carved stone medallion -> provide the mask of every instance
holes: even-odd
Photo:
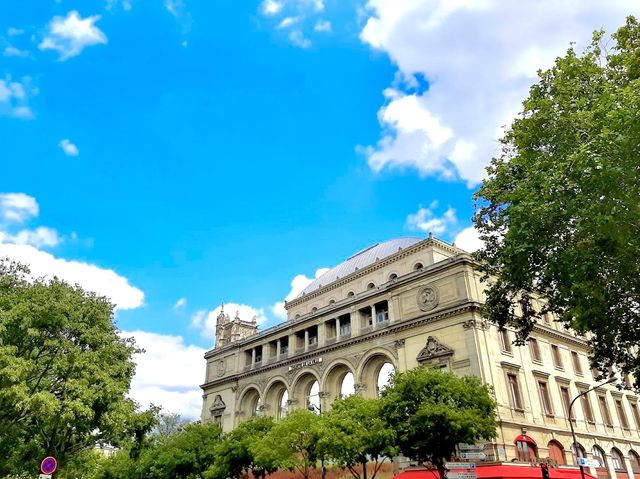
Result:
[[[417,298],[417,303],[419,307],[422,311],[429,311],[433,309],[438,305],[439,299],[439,293],[437,288],[433,285],[428,285],[423,287],[418,291]]]
[[[223,358],[217,362],[216,368],[216,372],[218,377],[222,377],[225,374],[226,370],[226,364]]]

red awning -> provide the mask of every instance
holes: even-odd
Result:
[[[533,466],[525,464],[499,463],[493,463],[491,464],[478,464],[475,470],[477,474],[478,479],[542,479],[542,474],[539,466]],[[404,471],[393,477],[393,479],[440,479],[437,471],[424,468],[412,468]],[[550,479],[581,479],[580,470],[576,467],[567,467],[553,468],[549,467]],[[586,471],[585,472],[585,479],[597,479]]]
[[[531,443],[537,446],[537,444],[534,439],[529,436],[520,434],[522,435],[518,435],[514,440],[514,444],[518,442],[524,442]]]

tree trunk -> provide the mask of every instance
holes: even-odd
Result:
[[[362,462],[363,470],[363,479],[367,479],[367,462],[366,460]]]

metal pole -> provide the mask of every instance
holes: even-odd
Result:
[[[575,397],[574,397],[569,406],[568,416],[569,416],[570,427],[573,440],[573,447],[572,445],[573,452],[580,469],[581,479],[585,479],[584,467],[579,463],[578,456],[578,445],[573,424],[572,413],[572,409],[574,404],[576,400],[590,392],[602,386],[615,382],[617,378],[611,378],[603,383],[595,386],[587,390],[582,392]]]
[[[308,408],[311,411],[318,410],[319,415],[322,415],[322,404],[321,401],[319,406],[314,405],[316,404],[309,403]],[[324,456],[322,456],[321,459],[321,475],[322,479],[325,479],[326,473],[326,472],[324,464]]]

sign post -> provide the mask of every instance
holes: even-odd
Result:
[[[57,467],[57,462],[55,458],[50,455],[42,460],[41,465],[41,470],[42,474],[40,475],[39,479],[51,479],[51,476],[55,471]]]

